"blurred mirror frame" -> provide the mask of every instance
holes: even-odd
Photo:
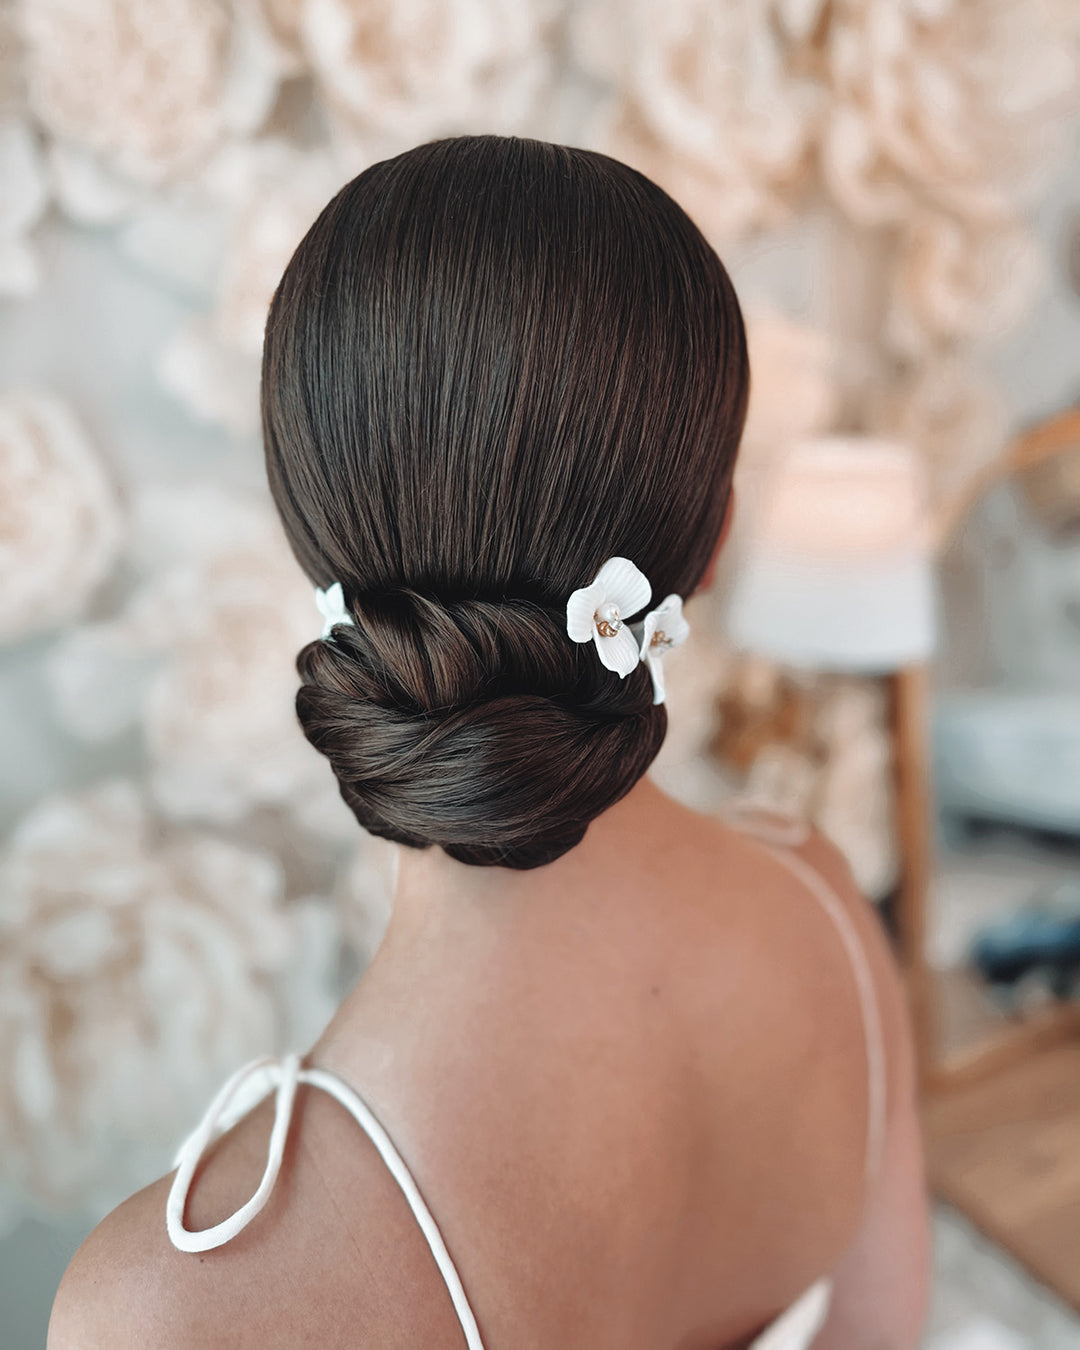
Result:
[[[957,1207],[1071,1305],[1080,1310],[1080,997],[1049,998],[1034,1008],[996,1006],[973,966],[941,969],[929,958],[934,888],[933,834],[937,816],[931,746],[933,692],[931,668],[910,668],[894,677],[898,827],[903,874],[897,897],[896,923],[899,952],[911,999],[924,1104],[928,1171],[934,1193]],[[998,488],[1019,492],[1053,527],[1070,525],[1059,518],[1063,495],[1054,488],[1066,461],[1075,477],[1080,458],[1080,406],[1025,427],[973,481],[942,517],[938,554],[945,561],[977,509]],[[1076,491],[1073,530],[1080,526],[1080,490]],[[1080,862],[1080,818],[1074,826]],[[1080,688],[1062,695],[1080,701]]]

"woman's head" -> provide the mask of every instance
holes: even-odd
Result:
[[[270,308],[263,364],[262,411],[268,478],[292,548],[313,583],[340,582],[355,623],[300,651],[297,711],[309,740],[331,759],[344,799],[369,831],[414,846],[438,844],[464,862],[529,868],[555,859],[582,839],[589,822],[628,792],[660,748],[667,722],[644,664],[623,681],[566,633],[566,601],[612,555],[628,556],[650,578],[655,602],[671,591],[688,596],[702,577],[719,534],[746,410],[749,376],[742,316],[727,272],[695,226],[673,200],[640,173],[602,154],[526,139],[479,135],[431,142],[373,166],[346,185],[324,209],[289,262]]]

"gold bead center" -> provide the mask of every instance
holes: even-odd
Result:
[[[598,632],[602,637],[609,638],[615,636],[622,627],[622,622],[617,605],[612,601],[607,601],[597,610],[594,616]]]

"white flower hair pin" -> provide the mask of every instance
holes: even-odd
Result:
[[[335,582],[325,590],[315,587],[315,599],[317,607],[325,619],[321,637],[325,638],[329,636],[334,625],[341,623],[354,625],[354,621],[346,608],[341,583]]]
[[[574,642],[583,643],[593,639],[602,664],[624,678],[632,672],[640,659],[639,646],[626,620],[649,603],[652,594],[650,583],[635,565],[626,558],[612,557],[605,562],[591,584],[572,593],[567,602],[567,633]]]
[[[593,641],[602,664],[625,679],[642,660],[647,663],[653,684],[654,704],[664,703],[666,696],[662,658],[670,650],[686,641],[690,629],[682,611],[682,598],[670,593],[657,608],[648,611],[640,621],[632,623],[628,620],[650,602],[652,591],[649,581],[630,560],[617,556],[607,559],[591,584],[572,593],[567,602],[567,634],[577,643]],[[336,624],[355,624],[345,605],[342,583],[335,582],[325,590],[315,587],[315,602],[324,619],[321,638],[328,638]]]
[[[685,642],[689,634],[689,624],[683,615],[681,597],[674,593],[668,595],[657,608],[647,613],[642,623],[632,625],[640,644],[640,657],[647,663],[653,682],[654,704],[664,703],[666,696],[662,659],[667,652]]]
[[[639,623],[629,624],[629,618],[647,605],[652,597],[651,585],[642,572],[628,559],[616,556],[606,561],[591,584],[572,593],[567,602],[567,634],[573,641],[581,643],[593,640],[602,664],[625,678],[643,660],[647,662],[653,682],[655,705],[664,702],[666,694],[661,661],[667,651],[685,641],[690,628],[682,613],[682,599],[676,594],[669,595],[657,609],[648,612]]]

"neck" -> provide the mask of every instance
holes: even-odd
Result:
[[[604,878],[614,879],[630,870],[639,874],[668,838],[675,823],[690,813],[662,792],[646,774],[625,797],[591,823],[581,843],[548,865],[526,870],[460,864],[437,847],[424,850],[401,848],[392,927],[412,930],[444,912],[457,915],[467,924],[513,922],[516,913],[539,906],[549,908],[565,900],[580,908],[584,897],[611,891]]]
[[[580,953],[608,949],[617,936],[639,930],[643,914],[667,893],[680,865],[679,854],[692,813],[667,796],[646,776],[619,802],[592,822],[582,842],[554,862],[531,870],[471,866],[454,861],[440,849],[399,848],[399,870],[392,917],[385,937],[370,967],[344,1001],[312,1053],[328,1067],[351,1068],[370,1080],[374,1065],[354,1058],[370,1052],[364,1042],[398,1036],[405,1017],[417,1014],[417,990],[427,990],[426,1004],[460,985],[461,996],[477,970],[502,972],[505,979],[524,964],[573,947]]]

